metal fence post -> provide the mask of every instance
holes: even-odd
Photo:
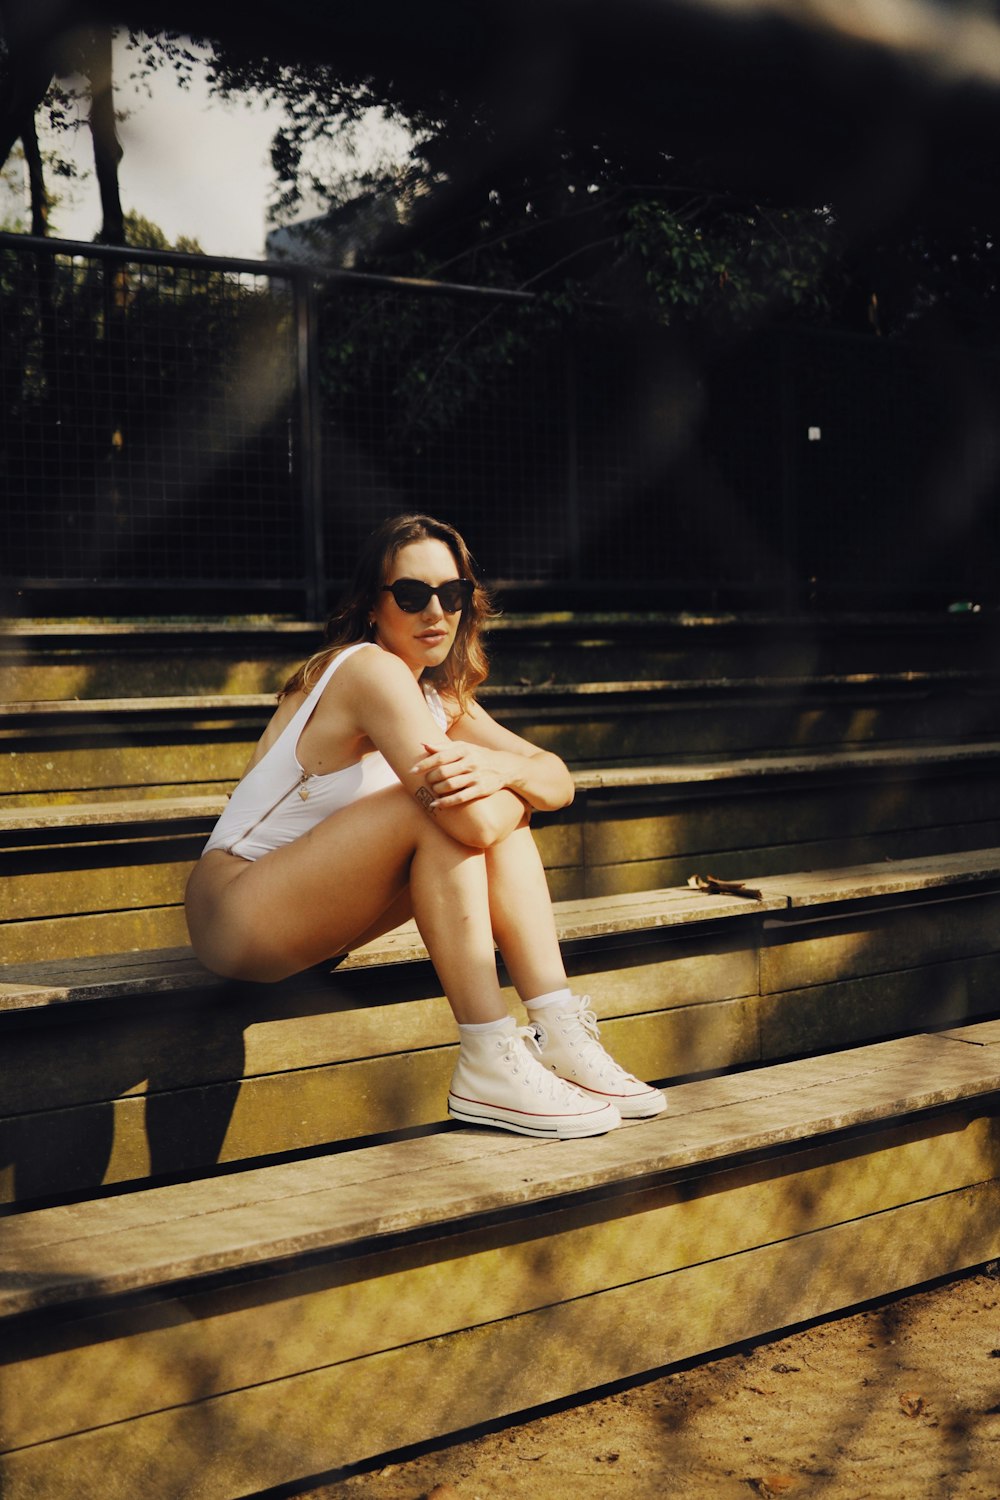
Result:
[[[799,602],[798,518],[797,513],[798,457],[797,453],[796,408],[794,382],[795,373],[790,333],[783,330],[777,333],[778,342],[779,470],[781,506],[781,585],[785,613],[793,614]]]
[[[310,619],[320,619],[326,612],[325,544],[325,519],[323,514],[321,401],[319,386],[318,326],[315,282],[306,272],[293,278],[296,324],[298,432],[298,470],[302,515],[303,565],[303,587],[306,612]]]
[[[566,394],[567,532],[569,552],[569,577],[574,582],[582,582],[582,539],[579,484],[578,407],[578,341],[572,332],[567,336],[566,359]]]

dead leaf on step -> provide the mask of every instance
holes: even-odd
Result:
[[[921,1394],[914,1392],[904,1392],[899,1395],[899,1404],[904,1414],[910,1417],[917,1417],[925,1411],[925,1402]]]
[[[762,894],[759,889],[751,888],[739,881],[726,881],[710,875],[704,877],[699,874],[695,874],[688,878],[687,886],[712,894],[724,894],[738,896],[755,900],[762,900]]]

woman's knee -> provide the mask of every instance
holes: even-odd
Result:
[[[531,829],[529,816],[527,814],[517,827],[507,831],[486,850],[489,863],[501,863],[512,860],[516,861],[525,857],[537,856],[537,846]]]

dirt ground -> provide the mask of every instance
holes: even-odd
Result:
[[[1000,1263],[974,1274],[715,1359],[681,1368],[643,1384],[344,1479],[309,1493],[327,1500],[605,1500],[612,1495],[627,1500],[752,1500],[753,1496],[821,1497],[825,1500],[992,1500],[1000,1498]]]

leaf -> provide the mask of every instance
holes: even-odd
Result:
[[[904,1392],[899,1395],[899,1404],[904,1414],[912,1418],[921,1415],[925,1410],[924,1398],[917,1392]]]
[[[712,894],[725,894],[744,897],[755,900],[762,900],[762,894],[760,890],[747,887],[741,882],[726,881],[710,875],[704,877],[697,873],[689,877],[687,886]],[[779,1365],[774,1369],[783,1370]]]

